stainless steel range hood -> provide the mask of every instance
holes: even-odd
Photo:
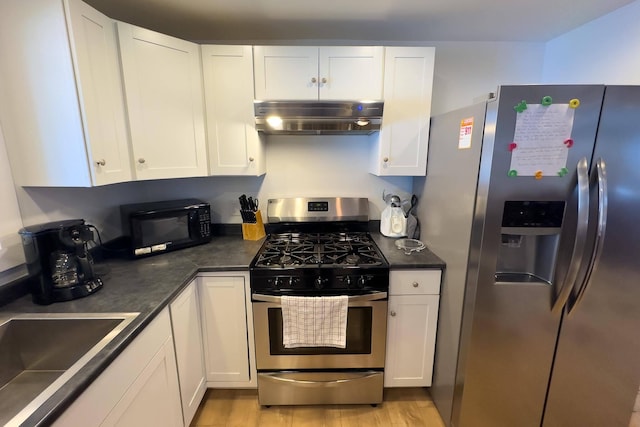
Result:
[[[317,135],[355,135],[370,134],[379,130],[382,121],[383,101],[254,101],[256,128],[260,133],[271,134],[298,135],[302,134]]]

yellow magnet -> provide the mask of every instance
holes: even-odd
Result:
[[[542,179],[543,175],[542,171],[538,170],[535,174],[535,176],[534,174],[536,180],[538,180]]]
[[[579,107],[580,105],[580,100],[575,98],[569,101],[569,107],[574,109]]]

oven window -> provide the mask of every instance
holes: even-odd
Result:
[[[148,246],[159,243],[182,241],[189,238],[188,215],[184,214],[176,217],[150,219],[146,219],[140,222],[142,241],[142,246]]]
[[[270,355],[300,355],[323,354],[371,354],[372,341],[372,325],[373,307],[349,307],[347,315],[346,348],[322,347],[284,348],[283,343],[283,336],[282,313],[281,308],[268,308],[268,315],[270,350]]]

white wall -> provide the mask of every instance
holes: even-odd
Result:
[[[380,213],[383,208],[382,191],[398,193],[408,198],[412,187],[412,177],[380,178],[367,173],[369,145],[367,136],[307,137],[272,137],[267,143],[267,174],[262,177],[213,177],[133,182],[93,188],[17,188],[25,225],[66,218],[83,218],[98,227],[103,235],[103,239],[109,239],[120,235],[119,205],[126,203],[196,197],[211,203],[214,223],[240,223],[238,196],[243,193],[259,198],[263,209],[268,198],[295,196],[340,196],[367,197],[370,201],[370,216],[375,219],[380,217]]]
[[[21,241],[17,232],[22,226],[21,216],[15,191],[10,167],[3,137],[2,129],[0,127],[0,271],[6,270],[24,262],[24,256],[22,248]]]
[[[432,115],[436,115],[469,105],[474,103],[476,99],[496,90],[499,85],[540,83],[545,47],[544,43],[502,42],[438,42],[432,44],[436,50],[433,97],[432,106]]]
[[[547,42],[543,70],[543,81],[550,83],[586,83],[609,84],[640,84],[640,24],[640,0],[632,3]]]

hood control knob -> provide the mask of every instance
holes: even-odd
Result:
[[[325,280],[322,277],[318,276],[315,280],[314,284],[316,289],[322,289],[324,285]]]

